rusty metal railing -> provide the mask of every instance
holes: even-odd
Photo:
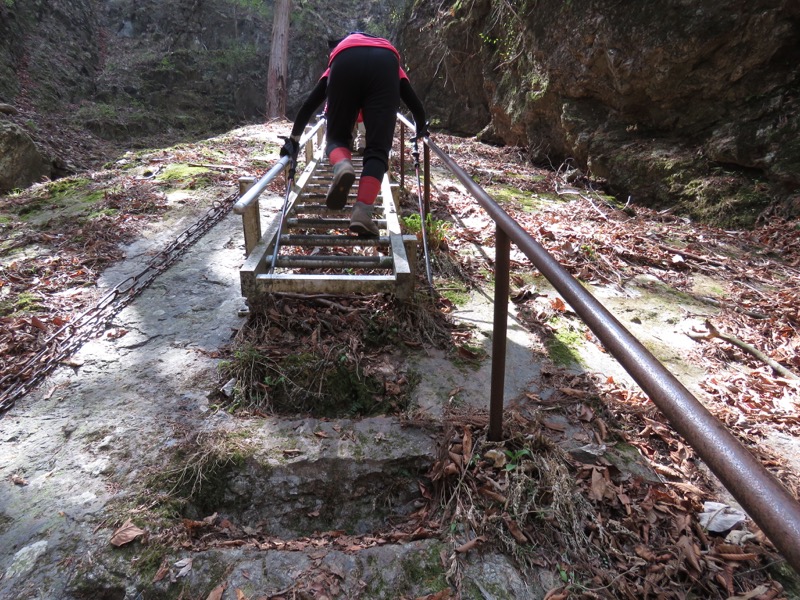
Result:
[[[682,435],[796,571],[800,574],[800,503],[657,359],[593,296],[530,235],[509,215],[450,157],[429,138],[424,138],[426,184],[430,181],[429,151],[433,151],[496,223],[496,238],[494,320],[490,407],[489,440],[501,441],[510,271],[510,242],[514,243],[546,278],[662,412],[678,433]],[[405,135],[405,128],[414,126],[400,114],[402,140]],[[426,196],[430,188],[426,185]]]

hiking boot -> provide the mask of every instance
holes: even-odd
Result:
[[[373,237],[379,235],[379,228],[372,220],[373,206],[360,202],[356,202],[353,208],[349,230],[361,236],[366,236]]]
[[[327,193],[326,200],[326,207],[336,210],[343,208],[347,201],[348,194],[355,180],[355,171],[350,160],[342,160],[334,165],[333,170],[333,177],[331,185]]]

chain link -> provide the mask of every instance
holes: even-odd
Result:
[[[203,217],[184,231],[173,241],[150,260],[145,268],[137,274],[129,277],[115,286],[94,306],[63,326],[43,342],[40,350],[26,361],[16,372],[8,374],[0,380],[0,415],[8,410],[21,398],[37,386],[61,363],[76,352],[85,342],[103,332],[115,315],[148,287],[156,278],[167,269],[209,230],[227,215],[239,195],[235,193],[222,200],[215,201]]]

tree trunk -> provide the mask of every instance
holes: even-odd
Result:
[[[291,0],[276,0],[275,4],[270,59],[268,68],[266,115],[267,120],[285,116],[287,101],[287,85],[289,30],[291,6]]]

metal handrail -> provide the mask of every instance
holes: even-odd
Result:
[[[496,223],[496,257],[494,321],[489,436],[494,441],[502,440],[502,421],[510,266],[510,242],[514,243],[546,278],[663,413],[678,433],[682,435],[796,571],[800,574],[800,503],[658,360],[593,296],[529,234],[509,215],[450,157],[429,138],[424,138],[425,149],[430,148],[464,186]],[[404,126],[414,127],[401,115],[401,135]]]
[[[236,214],[244,215],[247,209],[261,194],[266,189],[267,185],[285,169],[289,166],[290,156],[284,156],[263,176],[254,185],[248,189],[234,205],[233,210]],[[304,147],[313,137],[325,123],[325,119],[320,119],[315,126],[305,133],[299,142],[299,147]]]

